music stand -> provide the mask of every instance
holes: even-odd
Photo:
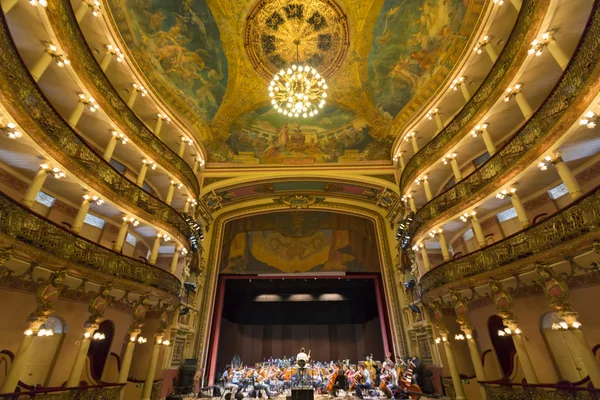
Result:
[[[301,387],[305,387],[306,383],[306,378],[305,374],[306,368],[306,361],[304,360],[298,360],[297,363],[299,369],[300,375],[300,383]]]

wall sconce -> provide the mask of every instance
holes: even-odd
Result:
[[[513,97],[520,93],[520,88],[523,86],[519,83],[517,84],[515,84],[514,87],[509,87],[506,89],[506,93],[507,93],[504,98],[505,103],[506,102],[510,101]]]
[[[157,164],[154,161],[150,159],[144,158],[142,161],[143,163],[153,170],[154,170],[157,168]]]
[[[462,334],[456,334],[455,336],[455,340],[460,341],[461,341],[465,340],[465,336]]]
[[[482,54],[484,48],[490,43],[491,37],[492,36],[486,35],[478,42],[478,43],[474,48],[473,50],[478,54]]]
[[[569,325],[566,321],[562,320],[558,323],[553,323],[552,326],[552,330],[565,330],[576,329],[580,329],[582,325],[579,321],[576,320]]]
[[[143,98],[148,92],[141,84],[133,83],[132,85],[134,89],[135,90],[139,93],[140,93]]]
[[[15,123],[10,122],[1,128],[0,128],[6,135],[9,139],[17,139],[22,137],[22,133],[18,130],[17,129],[16,130],[17,126]]]
[[[48,337],[54,335],[54,333],[52,329],[43,329],[43,328],[38,331],[37,336],[43,337],[44,336]]]
[[[47,0],[30,0],[29,3],[33,6],[37,6],[39,5],[43,7],[47,7]]]
[[[541,39],[536,39],[531,43],[531,47],[528,52],[529,54],[539,56],[542,54],[544,49],[553,38],[552,36],[552,32],[547,32],[543,34],[542,35]]]
[[[442,342],[446,342],[447,341],[447,337],[443,336],[444,337],[439,337],[435,339],[436,344],[438,344]]]
[[[440,112],[439,108],[435,108],[426,113],[426,118],[430,120],[432,120],[434,116],[438,115]]]
[[[121,50],[114,46],[109,44],[109,45],[106,46],[108,52],[115,57],[116,57],[117,62],[121,62],[124,61],[125,56],[124,55],[121,51]]]
[[[138,226],[139,225],[139,221],[135,218],[131,216],[132,217],[124,216],[123,219],[123,221],[131,224],[134,226]]]
[[[507,197],[507,196],[509,197],[515,194],[517,190],[516,188],[511,188],[507,189],[504,189],[496,195],[496,198],[501,199],[503,199]]]
[[[509,329],[511,328],[505,327],[504,330],[498,330],[498,336],[503,337],[508,336],[519,335],[523,332],[518,328],[517,328],[514,330]]]
[[[452,84],[450,85],[450,89],[457,91],[461,84],[463,84],[465,81],[466,77],[462,76],[458,78],[453,80]]]
[[[585,126],[590,129],[591,129],[595,128],[599,120],[599,117],[594,112],[590,111],[587,111],[580,120],[579,122],[581,126]]]
[[[147,339],[144,337],[140,336],[137,338],[137,342],[140,344],[143,344],[147,342]]]
[[[473,211],[469,214],[470,213],[465,213],[459,217],[462,222],[466,222],[469,220],[475,217],[477,213],[475,212],[477,211]]]
[[[470,132],[471,136],[475,138],[480,134],[482,134],[485,129],[487,129],[488,125],[489,124],[484,123],[483,124],[475,126],[475,128]]]
[[[120,133],[114,130],[111,130],[112,136],[123,144],[126,144],[128,141],[128,139],[126,135],[122,133]]]

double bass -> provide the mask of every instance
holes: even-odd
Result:
[[[420,399],[423,393],[419,385],[415,383],[414,385],[412,382],[412,376],[414,364],[411,362],[406,372],[405,376],[398,380],[398,390],[408,395],[411,400],[416,400]]]
[[[326,388],[326,390],[328,393],[332,393],[333,389],[333,385],[334,386],[339,374],[339,368],[336,368],[331,377]]]

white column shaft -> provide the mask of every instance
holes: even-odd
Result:
[[[409,198],[409,203],[411,211],[416,214],[417,210],[414,198],[412,197]]]
[[[147,173],[147,168],[148,170],[147,164],[142,164],[141,168],[136,180],[136,184],[141,187],[142,186],[143,186],[145,178]]]
[[[440,246],[444,261],[449,261],[450,257],[448,245],[446,240],[443,234],[441,233],[438,234]]]
[[[175,274],[177,267],[179,256],[179,250],[176,245],[174,256],[173,254],[173,257],[170,266],[170,272],[171,274]]]
[[[158,257],[160,245],[162,238],[158,236],[156,236],[152,246],[150,258],[149,263],[152,265],[156,264],[157,259]]]
[[[123,222],[120,228],[116,239],[113,246],[113,250],[118,252],[122,249],[128,230],[128,222],[124,221]]]
[[[424,244],[422,248],[421,246],[421,254],[423,259],[423,263],[425,271],[426,272],[431,270],[431,266],[430,261],[425,247]]]
[[[154,344],[153,350],[146,377],[143,389],[141,400],[151,400],[152,388],[159,354],[160,346],[159,344]]]
[[[436,125],[438,132],[441,131],[444,127],[443,122],[439,113],[436,113],[434,117],[436,124]]]
[[[136,89],[132,88],[132,89],[129,95],[127,102],[128,107],[131,109],[133,108],[138,93]]]
[[[107,53],[106,53],[101,61],[100,66],[103,72],[106,72],[107,69],[110,64],[112,57],[113,56],[111,52],[107,51]]]
[[[103,155],[104,159],[109,162],[111,159],[115,149],[118,141],[116,137],[112,136],[111,137],[108,143]]]
[[[168,189],[167,195],[165,201],[165,202],[167,205],[171,205],[173,198],[175,189],[175,185],[171,184]]]
[[[2,0],[1,4],[2,10],[5,15],[17,4],[18,0]]]
[[[576,329],[571,331],[580,356],[585,366],[591,381],[596,388],[600,387],[600,365],[584,337],[583,333],[580,329]]]
[[[514,342],[516,351],[520,362],[526,379],[528,384],[535,384],[539,383],[538,379],[524,343],[522,335],[513,335],[512,337]]]
[[[515,99],[523,115],[526,119],[529,119],[533,113],[533,112],[532,108],[523,94],[523,93],[520,92],[515,95]]]
[[[183,157],[184,156],[186,143],[183,141],[179,144],[178,155],[179,157]]]
[[[443,341],[444,345],[446,356],[448,360],[449,367],[454,388],[457,400],[466,400],[466,398],[463,387],[462,382],[449,341]]]
[[[472,226],[474,234],[479,245],[482,248],[486,246],[485,235],[484,237],[483,231],[477,217],[473,216],[471,219]]]
[[[399,153],[398,157],[401,169],[404,170],[406,166],[406,164],[403,153]]]
[[[80,380],[81,375],[84,367],[87,356],[88,350],[90,346],[91,342],[91,338],[82,338],[76,357],[69,376],[67,382],[66,387],[75,387],[79,386]]]
[[[36,174],[28,188],[25,193],[23,198],[21,202],[25,207],[30,208],[32,207],[39,192],[42,188],[49,173],[46,170],[40,169]]]
[[[582,192],[581,188],[568,166],[562,161],[555,163],[556,170],[565,186],[566,186],[573,200],[575,200],[582,196]]]
[[[512,205],[515,209],[518,218],[523,228],[525,228],[531,225],[531,223],[528,217],[525,209],[522,202],[519,197],[518,195],[514,194],[510,197]]]
[[[478,349],[477,344],[473,338],[467,339],[467,343],[474,368],[476,376],[477,381],[487,381],[486,377],[480,354]],[[482,398],[482,400],[486,400],[487,396],[486,395],[485,388],[483,385],[479,385]]]
[[[557,42],[555,40],[551,40],[548,44],[547,47],[550,53],[563,71],[565,70],[569,62],[569,58],[568,57]]]
[[[462,181],[462,174],[460,168],[456,159],[451,159],[450,162],[455,179],[456,183],[458,183],[461,179]]]
[[[467,86],[466,81],[463,81],[460,87],[461,92],[465,100],[465,102],[468,102],[470,100],[471,96],[471,95]]]
[[[31,69],[30,73],[36,82],[38,81],[47,69],[50,64],[52,60],[52,55],[45,51],[44,51],[43,55],[38,60]]]
[[[426,179],[423,180],[423,185],[425,190],[425,194],[427,199],[427,201],[431,201],[433,197],[429,183],[430,182]]]
[[[19,381],[22,377],[23,371],[29,362],[31,357],[31,348],[36,339],[35,332],[34,335],[24,336],[23,340],[12,362],[2,386],[0,393],[13,393],[17,387]]]
[[[511,4],[514,6],[517,11],[521,11],[520,10],[522,6],[522,0],[511,0]]]
[[[412,136],[411,139],[411,143],[413,150],[414,153],[416,154],[419,150],[418,144],[417,141],[416,136]]]
[[[496,151],[496,147],[487,129],[483,129],[482,133],[482,137],[487,150],[490,155],[494,155]]]
[[[73,111],[69,117],[67,122],[74,128],[75,128],[79,121],[85,109],[85,105],[83,102],[79,101]]]
[[[82,20],[85,16],[89,8],[85,0],[84,0],[76,10],[75,12],[75,16],[78,23],[82,21]]]
[[[485,47],[485,49],[492,62],[494,63],[497,61],[498,57],[498,55],[496,51],[493,47],[491,43],[488,43]]]
[[[71,228],[72,232],[76,234],[79,234],[83,225],[86,216],[89,210],[91,204],[88,200],[84,199],[82,202]]]
[[[163,121],[162,118],[157,118],[157,121],[154,129],[154,133],[158,138],[160,135],[160,133],[163,125]]]

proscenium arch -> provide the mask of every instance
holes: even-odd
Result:
[[[397,293],[396,276],[390,250],[394,247],[394,242],[392,229],[386,222],[380,208],[373,205],[358,205],[354,203],[338,201],[348,199],[337,199],[337,202],[327,201],[309,208],[310,211],[317,211],[341,213],[365,218],[374,223],[381,266],[381,273],[387,309],[387,317],[390,322],[391,336],[390,340],[395,354],[406,354],[406,348],[407,338],[403,329],[402,317],[400,313],[402,297]],[[213,318],[219,271],[219,260],[221,256],[220,246],[223,239],[225,224],[231,221],[249,216],[289,210],[289,207],[264,201],[250,205],[226,208],[221,210],[216,217],[206,244],[208,251],[207,269],[205,277],[203,297],[200,303],[204,305],[198,331],[197,353],[201,368],[206,368],[208,364],[208,345],[212,335],[211,322]]]

